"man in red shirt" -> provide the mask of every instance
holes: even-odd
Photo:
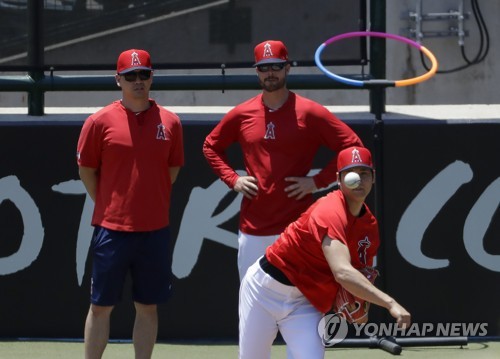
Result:
[[[372,267],[379,243],[378,225],[376,219],[364,202],[371,190],[374,182],[374,173],[370,151],[362,147],[351,147],[341,151],[338,156],[338,179],[340,188],[319,199],[296,221],[290,224],[275,242],[267,248],[266,253],[250,267],[241,283],[239,309],[240,359],[269,358],[272,344],[279,330],[287,345],[287,352],[294,358],[318,359],[324,357],[324,344],[317,330],[322,315],[331,310],[338,291],[341,286],[356,297],[386,308],[401,326],[410,325],[410,314],[391,297],[378,289],[359,271],[366,267]],[[359,186],[353,190],[344,186],[344,178],[348,172],[356,172],[362,178]]]
[[[351,129],[320,104],[300,96],[288,90],[286,86],[286,81],[290,68],[287,49],[281,41],[268,40],[257,45],[254,50],[256,71],[260,84],[263,89],[262,93],[237,106],[225,115],[221,121],[206,138],[203,147],[204,155],[216,174],[231,188],[243,194],[240,212],[239,233],[238,268],[241,279],[250,265],[264,253],[266,247],[274,242],[283,229],[313,203],[312,192],[319,188],[325,188],[336,180],[336,162],[334,157],[316,176],[308,177],[314,157],[321,146],[327,147],[337,153],[344,148],[355,145],[362,146],[362,142]],[[229,163],[226,153],[227,148],[235,142],[239,143],[242,149],[247,176],[239,176]]]
[[[85,359],[101,358],[109,338],[110,315],[114,306],[120,299],[126,275],[130,272],[133,283],[133,296],[136,313],[133,335],[136,358],[150,358],[156,340],[158,323],[157,304],[166,301],[170,294],[171,280],[171,267],[169,219],[170,198],[173,184],[184,161],[182,127],[178,116],[158,105],[149,96],[153,73],[149,53],[143,50],[132,49],[120,53],[117,64],[116,84],[122,89],[122,99],[114,102],[87,118],[82,128],[77,147],[77,157],[80,177],[95,205],[91,224],[95,227],[91,245],[93,264],[91,287],[91,304],[85,327]]]

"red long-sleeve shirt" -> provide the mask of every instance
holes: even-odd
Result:
[[[286,177],[305,177],[311,169],[314,157],[320,147],[324,146],[338,153],[342,149],[353,145],[362,146],[361,140],[349,127],[320,104],[291,92],[287,100],[279,110],[271,110],[264,105],[261,94],[237,106],[225,115],[221,121],[206,138],[203,147],[205,157],[217,175],[232,189],[235,185],[238,175],[229,163],[226,151],[232,143],[239,143],[243,153],[245,169],[248,174],[258,179],[258,195],[252,199],[243,198],[241,206],[240,217],[240,230],[247,234],[263,236],[278,234],[313,203],[313,195],[307,195],[303,199],[289,198],[284,189],[292,183],[284,181]],[[314,178],[315,183],[318,188],[326,187],[336,180],[336,155]]]

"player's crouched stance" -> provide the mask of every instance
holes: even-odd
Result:
[[[239,359],[261,359],[270,358],[271,347],[279,329],[287,345],[288,356],[297,359],[309,359],[324,358],[324,345],[317,328],[323,314],[329,312],[334,305],[339,289],[343,288],[355,297],[386,308],[401,327],[410,325],[410,314],[390,296],[376,288],[362,272],[366,268],[372,267],[379,243],[378,223],[364,201],[371,191],[374,181],[374,171],[370,151],[361,147],[351,147],[340,152],[338,156],[338,172],[339,189],[321,198],[285,229],[276,242],[267,248],[266,254],[250,267],[241,283],[239,305]],[[362,180],[357,188],[349,189],[344,185],[344,177],[349,172],[357,172]]]

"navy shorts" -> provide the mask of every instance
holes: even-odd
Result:
[[[130,232],[114,231],[96,225],[94,232],[91,247],[93,258],[91,289],[91,303],[102,306],[114,306],[121,298],[126,277],[130,273],[132,281],[132,293],[134,301],[144,304],[158,304],[166,301],[170,295],[172,275],[171,267],[170,234],[170,228],[166,227],[155,231],[145,232]]]

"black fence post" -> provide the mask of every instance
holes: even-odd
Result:
[[[385,255],[386,247],[385,243],[389,240],[386,236],[384,222],[383,187],[384,183],[383,178],[383,137],[384,129],[383,114],[385,111],[385,98],[386,86],[374,86],[370,91],[370,112],[374,114],[373,131],[373,150],[374,162],[376,170],[375,177],[375,214],[379,223],[379,228],[381,243],[377,258],[377,266],[383,275],[379,281],[383,290],[387,290],[387,276],[385,275]],[[370,43],[370,73],[372,78],[377,79],[386,79],[386,48],[385,39],[376,37],[372,37]],[[370,15],[372,27],[371,31],[386,32],[386,0],[380,0],[371,3],[370,10]]]
[[[44,76],[43,68],[44,62],[44,30],[43,21],[44,1],[34,0],[28,0],[28,5],[27,9],[28,13],[28,62],[32,70],[29,71],[29,75],[34,81],[34,86],[28,91],[28,114],[34,116],[42,116],[44,113],[44,92],[38,85],[39,81],[43,80]]]

